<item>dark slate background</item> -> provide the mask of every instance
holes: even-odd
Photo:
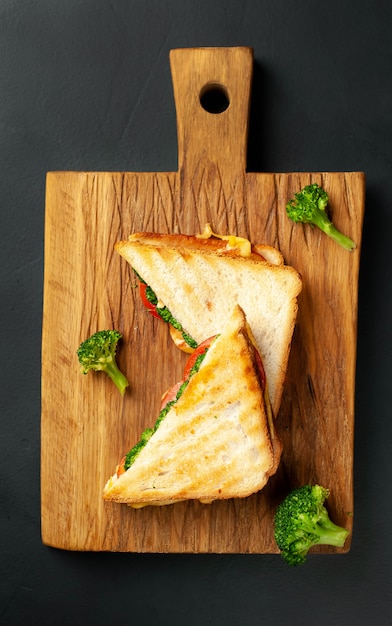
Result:
[[[382,625],[391,621],[391,424],[390,393],[391,365],[392,84],[392,2],[379,0],[280,1],[100,0],[0,0],[0,121],[2,398],[1,403],[0,623],[6,625],[52,624],[226,625]],[[290,569],[278,555],[153,555],[66,553],[42,546],[40,538],[39,464],[40,446],[40,383],[45,173],[50,170],[176,171],[177,167],[176,121],[168,56],[170,48],[206,46],[253,46],[255,62],[248,168],[255,171],[365,171],[367,180],[366,206],[360,279],[355,452],[355,521],[352,547],[349,555],[312,557],[300,568]]]

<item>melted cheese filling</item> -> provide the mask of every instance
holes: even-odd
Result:
[[[251,254],[251,245],[250,241],[245,238],[240,237],[232,235],[220,235],[213,232],[210,224],[208,222],[205,226],[203,233],[196,235],[197,238],[202,239],[208,239],[214,237],[228,242],[226,246],[227,250],[238,250],[240,256],[245,257],[249,257]]]

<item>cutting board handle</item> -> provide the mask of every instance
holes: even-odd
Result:
[[[229,169],[232,174],[246,171],[246,163],[251,84],[253,69],[253,49],[248,47],[220,47],[218,48],[199,48],[175,49],[170,51],[170,63],[172,76],[177,119],[178,147],[178,164],[180,173],[185,171],[191,178],[202,162],[209,161],[218,165],[222,169]]]

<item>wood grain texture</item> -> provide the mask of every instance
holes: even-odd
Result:
[[[52,172],[47,174],[46,197],[45,258],[42,363],[41,470],[42,539],[45,544],[71,550],[163,552],[277,553],[273,535],[273,515],[276,504],[293,486],[314,481],[332,488],[328,506],[333,520],[351,530],[353,523],[353,450],[358,277],[364,205],[364,175],[360,173],[247,173],[245,160],[249,101],[253,56],[249,48],[195,49],[172,51],[170,56],[177,113],[179,153],[179,172],[164,173]],[[138,230],[193,233],[201,231],[208,220],[218,232],[230,232],[279,247],[287,261],[302,274],[304,286],[299,301],[300,306],[281,409],[276,424],[285,446],[279,470],[263,491],[249,498],[205,505],[195,502],[136,510],[102,500],[102,488],[121,457],[138,439],[141,431],[155,422],[162,392],[181,377],[186,358],[171,342],[166,324],[149,316],[140,303],[132,270],[113,250],[115,242]],[[295,191],[312,181],[322,184],[329,194],[331,211],[336,226],[358,243],[356,251],[348,253],[315,229],[292,224],[285,215],[285,204]],[[118,354],[119,365],[129,378],[130,388],[123,399],[105,374],[80,375],[76,352],[79,343],[98,328],[117,328],[125,335]],[[210,83],[224,85],[230,101],[228,109],[219,115],[206,112],[200,105],[199,92]],[[351,537],[343,549],[319,548],[321,552],[344,552],[349,549]]]

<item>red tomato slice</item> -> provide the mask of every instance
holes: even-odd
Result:
[[[167,390],[163,395],[161,399],[160,411],[171,401],[176,399],[177,393],[184,381],[180,381],[174,385]]]
[[[189,358],[185,366],[184,373],[184,379],[187,379],[199,355],[205,352],[210,346],[213,340],[215,339],[216,335],[203,341],[193,352]]]
[[[125,472],[125,467],[124,467],[126,459],[126,456],[124,456],[121,460],[117,466],[116,471],[116,473],[118,477]]]
[[[141,298],[143,304],[151,314],[155,317],[159,319],[161,319],[159,315],[156,311],[156,306],[150,302],[147,298],[146,293],[147,286],[144,282],[139,282],[139,290]]]

